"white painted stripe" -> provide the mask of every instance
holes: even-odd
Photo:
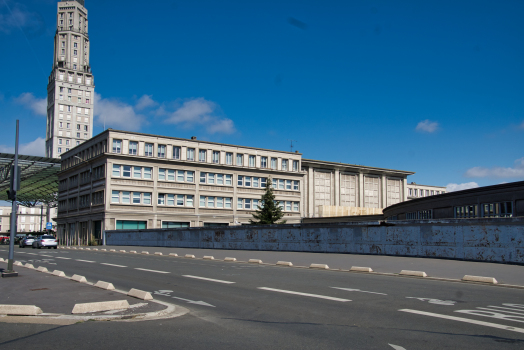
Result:
[[[215,282],[227,284],[233,284],[237,282],[235,282],[227,281],[215,279],[208,278],[196,276],[190,275],[183,275],[181,276],[191,278],[198,279]]]
[[[95,261],[82,260],[80,259],[74,259],[77,261],[86,262],[91,263],[95,263]]]
[[[49,257],[54,257],[49,255],[40,254],[40,256]]]
[[[125,266],[121,265],[106,263],[100,263],[103,265],[112,266],[118,267],[122,267],[124,268],[128,266]]]
[[[494,308],[496,307],[491,306],[486,308],[482,307],[478,307],[475,309],[485,310],[493,312],[510,314],[514,314],[522,316],[524,316],[524,311],[520,312],[509,311],[497,309]]]
[[[306,296],[324,299],[336,301],[345,302],[351,301],[351,300],[333,297],[314,294],[305,293],[293,291],[276,289],[272,288],[262,287],[256,287],[259,289],[277,292],[289,294],[293,294],[302,296]]]
[[[502,305],[507,306],[516,307],[514,308],[524,309],[524,305],[520,304],[507,303],[503,303]]]
[[[484,326],[501,329],[515,332],[524,333],[524,328],[520,328],[503,325],[494,323],[481,321],[470,319],[459,317],[433,313],[416,310],[406,309],[400,309],[399,311],[428,316],[439,318],[447,319],[457,321],[474,324]]]
[[[504,310],[508,310],[516,312],[524,313],[524,310],[522,309],[516,308],[502,307],[490,305],[487,307],[491,308],[495,308]]]
[[[338,287],[331,287],[331,288],[343,290],[350,291],[366,293],[376,294],[383,295],[388,295],[384,293],[373,292],[367,291],[363,291],[359,289],[344,288]]]
[[[58,259],[70,260],[72,258],[62,257],[55,257]]]
[[[171,272],[160,271],[147,269],[139,268],[135,268],[135,269],[143,271],[152,272],[158,273],[162,273],[166,274]]]
[[[39,254],[33,253],[28,253],[27,254],[33,255],[37,255]]]

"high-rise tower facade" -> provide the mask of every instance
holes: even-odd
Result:
[[[63,153],[92,137],[94,96],[94,81],[89,62],[90,46],[88,31],[88,13],[82,0],[72,0],[66,1],[62,0],[57,3],[57,28],[54,40],[54,51],[53,68],[48,81],[46,149],[46,156],[58,158]]]

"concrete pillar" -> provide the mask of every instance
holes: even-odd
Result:
[[[340,204],[340,171],[337,169],[335,169],[334,176],[335,177],[334,182],[334,204],[335,206],[339,206]]]
[[[308,217],[313,217],[314,215],[314,195],[315,197],[314,188],[314,171],[312,167],[308,167],[308,192],[307,197],[308,213]]]
[[[385,208],[387,205],[387,176],[383,174],[380,176],[381,184],[381,189],[379,195],[380,195],[380,199],[379,203],[381,204],[381,208]]]
[[[364,195],[365,197],[364,188],[364,174],[360,172],[359,174],[358,193],[358,199],[359,207],[364,207]]]

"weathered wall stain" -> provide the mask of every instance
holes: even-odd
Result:
[[[116,245],[167,246],[165,247],[261,250],[343,253],[429,257],[498,262],[524,263],[524,218],[500,218],[498,219],[462,219],[394,222],[384,226],[377,222],[367,222],[316,224],[274,225],[260,226],[235,226],[217,229],[209,228],[131,230],[118,230],[106,231],[107,244]]]

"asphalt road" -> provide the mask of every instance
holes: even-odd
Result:
[[[91,282],[101,280],[113,283],[119,289],[136,288],[153,292],[155,298],[184,306],[192,311],[188,314],[174,319],[130,323],[116,322],[89,322],[68,326],[25,324],[2,324],[0,348],[13,349],[39,348],[43,349],[70,348],[81,349],[104,348],[195,348],[313,349],[515,349],[524,347],[524,290],[483,285],[391,276],[305,269],[253,264],[178,258],[163,256],[70,250],[47,250],[17,249],[14,259],[74,274],[84,275]],[[0,256],[6,258],[7,250],[0,250]]]

